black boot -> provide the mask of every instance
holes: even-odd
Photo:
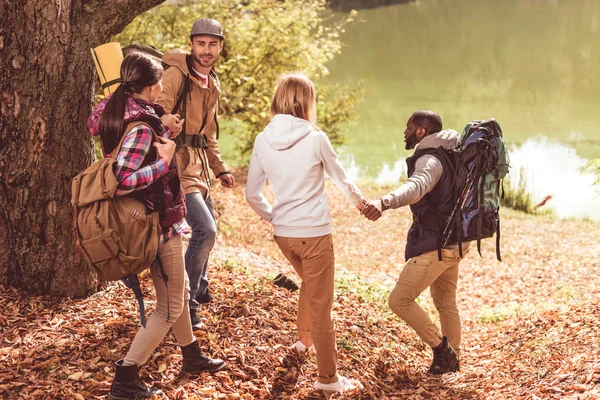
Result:
[[[197,309],[194,309],[190,308],[190,314],[191,324],[193,332],[199,331],[200,330],[204,327],[204,323],[202,322],[200,317],[197,312]]]
[[[217,371],[225,367],[224,361],[220,359],[212,359],[203,354],[199,347],[199,343],[195,340],[190,344],[184,347],[181,347],[183,359],[183,364],[182,371],[186,373],[198,373],[206,371],[213,372]]]
[[[154,395],[164,396],[162,390],[147,387],[139,377],[139,366],[134,365],[130,366],[122,366],[123,360],[120,360],[115,363],[116,368],[115,377],[112,383],[110,391],[108,395],[108,399],[113,400],[130,400],[147,399]]]
[[[460,370],[459,365],[459,360],[453,348],[449,345],[446,337],[444,336],[441,344],[433,348],[434,358],[428,372],[432,374],[439,375],[451,372],[455,372]]]
[[[203,293],[199,293],[195,298],[198,303],[204,304],[209,303],[213,300],[213,296],[210,293],[208,287]]]

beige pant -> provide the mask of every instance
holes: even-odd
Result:
[[[441,342],[442,335],[447,337],[450,345],[458,352],[460,352],[461,337],[461,323],[458,309],[456,303],[456,293],[458,277],[458,267],[461,259],[457,251],[449,249],[442,249],[442,256],[443,260],[439,262],[437,249],[409,259],[401,273],[397,282],[388,299],[388,303],[391,309],[414,330],[422,340],[432,347],[438,346]],[[431,320],[425,311],[414,301],[428,286],[430,291],[434,304],[440,315],[441,329],[441,335],[438,328]]]
[[[302,280],[299,297],[297,320],[298,337],[312,337],[316,351],[318,374],[318,380],[322,383],[331,383],[337,381],[337,354],[335,330],[331,314],[333,302],[335,265],[332,238],[331,234],[320,237],[310,238],[297,238],[275,237],[276,242],[284,255],[290,262]]]
[[[163,279],[159,267],[151,266],[151,276],[156,292],[157,301],[155,310],[148,319],[145,328],[141,327],[137,333],[124,360],[124,365],[140,365],[144,364],[171,328],[179,345],[186,346],[195,340],[191,326],[188,304],[189,298],[189,284],[184,265],[183,245],[181,235],[176,235],[159,248],[158,255],[168,279],[167,285]]]

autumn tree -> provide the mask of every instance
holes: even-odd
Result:
[[[71,231],[70,183],[72,178],[91,163],[93,157],[91,140],[86,128],[86,121],[92,107],[93,89],[96,78],[89,49],[108,41],[138,15],[159,4],[162,0],[8,0],[0,2],[0,13],[3,21],[0,27],[0,282],[37,293],[77,296],[89,294],[97,288],[96,278],[84,261],[78,258]]]

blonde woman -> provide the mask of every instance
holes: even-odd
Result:
[[[299,351],[316,351],[318,374],[314,387],[322,390],[343,391],[355,388],[349,380],[337,374],[337,353],[334,324],[331,316],[334,286],[334,254],[330,223],[332,219],[329,212],[325,188],[324,173],[328,175],[336,185],[359,210],[363,210],[365,201],[358,188],[348,177],[337,157],[326,134],[316,127],[316,95],[314,85],[305,75],[293,74],[283,76],[275,92],[270,109],[272,120],[256,138],[251,159],[246,187],[246,199],[255,212],[274,226],[275,239],[282,252],[295,269],[302,281],[300,291],[297,319],[298,341],[292,347]],[[261,193],[267,179],[275,196],[274,205],[269,204]]]

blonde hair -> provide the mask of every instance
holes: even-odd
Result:
[[[271,116],[278,114],[287,114],[310,121],[314,126],[316,123],[316,93],[314,85],[306,75],[298,73],[282,75],[273,97],[270,109]]]

